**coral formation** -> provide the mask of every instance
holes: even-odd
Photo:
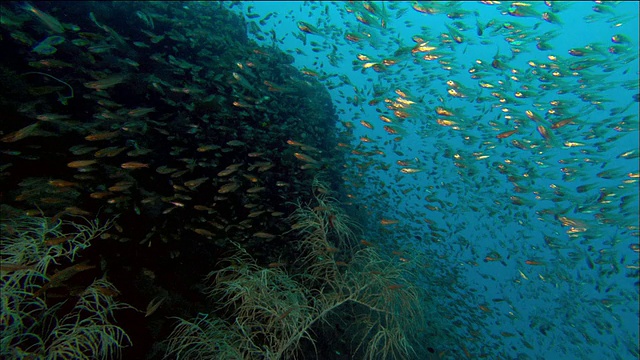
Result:
[[[89,221],[85,224],[42,217],[7,217],[8,210],[4,208],[0,239],[1,261],[0,357],[15,359],[112,359],[118,357],[121,348],[131,342],[123,329],[113,323],[113,311],[132,307],[113,298],[118,293],[114,286],[104,278],[98,279],[77,293],[78,298],[73,304],[71,299],[56,303],[47,297],[49,290],[66,286],[77,273],[96,268],[85,263],[75,263],[80,251],[89,247],[91,241],[106,231],[110,226],[110,221],[102,224],[97,220]],[[66,266],[54,273],[51,269]]]
[[[354,243],[356,238],[351,223],[324,186],[316,181],[314,190],[315,200],[312,204],[297,204],[297,209],[290,218],[293,230],[298,233],[299,258],[293,266],[287,267],[285,263],[272,263],[265,267],[261,266],[240,246],[238,251],[226,260],[224,267],[209,274],[206,281],[210,284],[205,293],[220,306],[214,314],[201,314],[192,321],[180,319],[169,339],[167,354],[182,358],[215,359],[285,359],[294,357],[305,347],[316,347],[317,331],[335,317],[344,318],[345,334],[351,339],[350,351],[359,358],[410,358],[416,354],[410,335],[423,323],[419,305],[419,290],[407,282],[402,265],[383,257],[372,247],[358,248]]]

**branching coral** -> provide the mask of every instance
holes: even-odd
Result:
[[[202,317],[193,321],[181,320],[169,339],[167,354],[183,358],[234,359],[292,359],[300,351],[302,342],[314,343],[316,339],[314,328],[322,325],[330,315],[351,314],[355,320],[350,323],[348,335],[352,338],[354,351],[367,358],[408,358],[415,354],[408,334],[421,322],[418,290],[406,282],[406,275],[401,265],[381,256],[372,248],[355,249],[353,242],[355,238],[350,222],[325,189],[316,187],[314,204],[297,204],[297,209],[290,219],[294,222],[292,228],[298,232],[299,266],[295,274],[287,273],[283,267],[262,267],[242,248],[227,260],[226,266],[209,274],[208,279],[211,285],[206,292],[211,298],[218,301],[223,318],[206,319]]]
[[[73,263],[80,251],[90,246],[90,242],[110,227],[110,222],[102,224],[97,220],[91,221],[85,220],[86,224],[58,220],[54,221],[43,217],[20,217],[12,219],[3,219],[1,226],[0,248],[1,272],[0,288],[1,292],[0,323],[0,357],[6,358],[53,359],[87,359],[94,358],[111,359],[117,356],[122,346],[130,342],[124,330],[112,323],[114,310],[130,307],[114,299],[112,295],[118,292],[106,279],[98,279],[85,289],[71,310],[62,310],[63,302],[51,307],[40,295],[48,288],[58,284],[64,274],[68,274],[81,264],[72,265],[51,276],[49,269],[52,264],[60,265],[63,261]]]
[[[98,219],[91,221],[83,219],[86,224],[57,220],[53,221],[44,217],[23,217],[16,219],[5,219],[0,225],[2,236],[0,244],[3,267],[19,267],[31,266],[42,274],[46,274],[51,263],[59,264],[59,260],[66,259],[74,262],[78,252],[90,246],[90,241],[99,236],[111,226],[111,220],[102,225]],[[63,226],[69,227],[72,231],[62,231]]]
[[[226,322],[219,318],[211,317],[206,314],[200,314],[193,322],[178,318],[178,322],[170,336],[168,342],[168,347],[171,353],[182,359],[200,359],[204,360],[217,359],[221,359],[238,360],[247,358],[243,355],[240,346],[242,343],[241,334],[236,331],[230,331],[229,326]]]
[[[110,294],[116,289],[106,279],[98,279],[83,292],[73,310],[60,319],[48,334],[44,342],[45,346],[44,352],[47,359],[111,359],[119,357],[121,348],[126,344],[131,342],[129,338],[123,329],[111,323],[114,311],[131,307],[126,304],[116,301]]]

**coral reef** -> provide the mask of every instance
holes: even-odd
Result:
[[[420,297],[419,290],[407,282],[403,265],[383,257],[372,247],[356,246],[353,225],[321,183],[314,181],[314,202],[309,204],[297,203],[297,209],[291,216],[292,230],[298,233],[298,260],[291,266],[278,262],[262,267],[239,245],[237,252],[229,257],[221,269],[211,272],[207,277],[208,287],[205,293],[220,306],[214,314],[201,314],[192,321],[180,319],[168,341],[167,355],[183,358],[214,359],[285,359],[295,357],[304,349],[315,348],[320,328],[337,318],[346,326],[345,334],[350,340],[349,351],[358,358],[410,358],[416,355],[411,337],[423,323],[419,305]]]

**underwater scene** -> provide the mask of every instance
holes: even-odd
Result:
[[[0,359],[416,359],[639,359],[639,137],[638,2],[484,1],[328,2],[25,1],[0,3]]]

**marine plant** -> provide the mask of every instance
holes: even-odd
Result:
[[[82,291],[73,305],[68,306],[71,299],[54,304],[46,298],[48,289],[63,286],[75,273],[95,267],[76,262],[80,251],[89,247],[91,241],[102,234],[111,226],[111,222],[102,223],[98,220],[85,220],[85,224],[73,221],[52,220],[46,217],[6,216],[8,212],[3,208],[0,242],[1,277],[0,282],[0,357],[16,359],[88,359],[92,358],[111,359],[118,356],[120,349],[130,341],[124,330],[113,323],[113,311],[131,307],[113,298],[117,291],[115,287],[104,278],[96,280]],[[55,273],[50,269],[60,266],[68,266]]]
[[[348,327],[344,334],[350,338],[352,352],[365,359],[384,358],[410,358],[416,355],[411,335],[423,324],[418,289],[406,281],[407,277],[403,265],[379,254],[373,247],[357,248],[351,222],[322,185],[314,181],[314,200],[307,204],[298,202],[295,212],[290,216],[293,231],[297,232],[298,259],[290,271],[279,262],[261,266],[238,244],[238,251],[226,259],[222,268],[209,273],[205,280],[210,284],[204,292],[220,306],[214,314],[201,314],[191,322],[180,318],[168,340],[167,356],[190,359],[286,359],[296,357],[304,348],[313,347],[317,353],[317,330],[337,317]]]

